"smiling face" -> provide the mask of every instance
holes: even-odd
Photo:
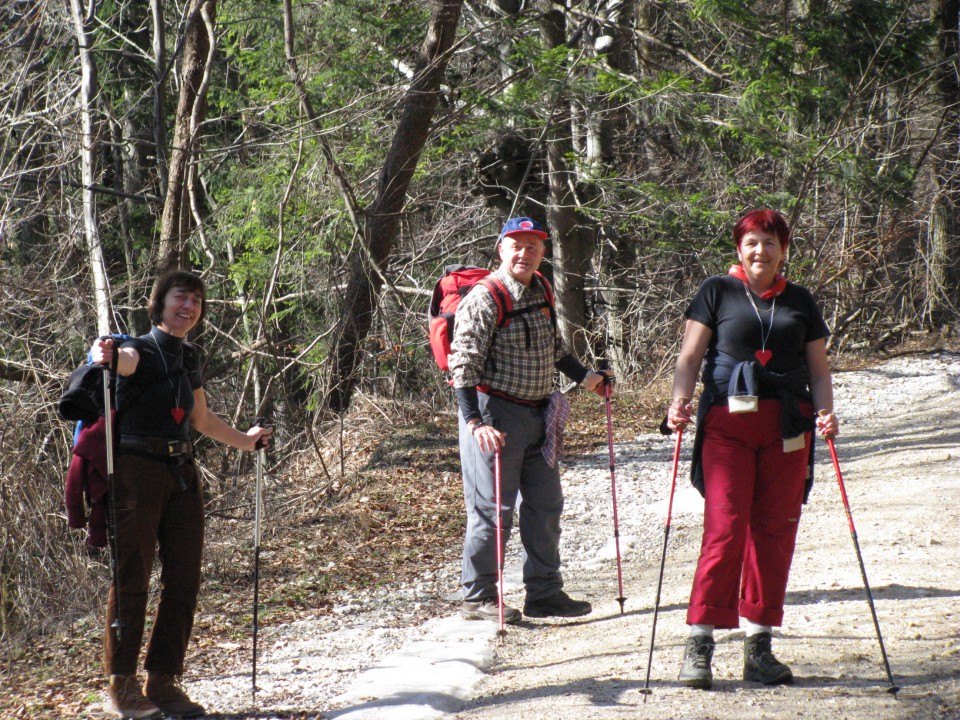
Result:
[[[544,242],[539,235],[533,232],[518,232],[502,238],[499,245],[499,253],[502,268],[518,281],[523,284],[529,286],[534,273],[539,267],[545,253],[545,247]]]
[[[185,337],[196,325],[200,321],[203,302],[203,295],[201,291],[175,286],[170,288],[163,297],[161,317],[158,327],[165,332],[176,337]]]
[[[761,291],[769,289],[773,284],[775,276],[783,264],[785,249],[776,235],[760,230],[752,230],[743,235],[737,250],[739,259],[748,278],[752,289]]]

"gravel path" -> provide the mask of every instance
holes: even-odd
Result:
[[[332,616],[263,629],[260,642],[258,713],[253,713],[247,648],[240,644],[219,649],[237,654],[236,672],[185,681],[192,695],[225,718],[321,718],[397,720],[677,718],[847,718],[851,720],[906,718],[960,719],[960,621],[956,612],[960,578],[956,550],[960,545],[960,358],[950,355],[900,357],[869,370],[836,374],[835,385],[842,430],[837,446],[880,624],[900,695],[890,695],[853,546],[826,448],[819,445],[816,486],[804,512],[788,595],[787,619],[774,645],[778,655],[795,669],[795,685],[772,689],[740,681],[742,632],[718,632],[713,692],[692,691],[675,683],[686,633],[683,616],[699,542],[702,501],[688,481],[690,442],[684,439],[648,695],[643,694],[654,597],[662,544],[673,439],[648,434],[617,446],[616,466],[625,608],[619,611],[609,472],[606,452],[565,462],[563,475],[567,499],[562,550],[567,591],[594,603],[594,614],[575,621],[527,620],[498,639],[494,623],[464,623],[457,618],[458,567],[425,571],[415,582],[386,590],[343,595]],[[510,540],[505,583],[508,603],[521,606],[519,540]]]

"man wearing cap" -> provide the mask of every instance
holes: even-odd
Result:
[[[511,297],[513,308],[508,325],[497,327],[498,307],[491,289],[478,283],[458,306],[449,364],[459,407],[459,440],[467,518],[462,570],[463,604],[461,613],[464,618],[498,620],[496,516],[494,479],[495,447],[501,447],[501,486],[503,545],[507,543],[518,495],[522,498],[519,515],[519,531],[525,554],[523,577],[526,593],[523,614],[532,617],[578,617],[593,610],[589,602],[574,600],[563,591],[559,551],[560,525],[563,497],[555,455],[567,410],[565,397],[553,389],[556,369],[587,389],[603,395],[604,374],[588,371],[564,345],[556,327],[551,292],[537,270],[544,256],[548,232],[535,220],[524,217],[509,219],[502,229],[498,249],[501,265],[490,277],[504,286]],[[517,623],[522,617],[518,609],[504,607],[504,622]]]

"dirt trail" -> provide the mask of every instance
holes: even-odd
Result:
[[[684,614],[699,543],[701,503],[688,487],[683,464],[670,537],[649,696],[643,694],[662,531],[663,502],[631,529],[639,511],[621,509],[621,522],[633,536],[623,540],[626,614],[618,613],[615,565],[607,561],[602,572],[588,569],[591,564],[566,561],[568,590],[595,602],[595,612],[580,622],[536,621],[511,630],[498,647],[498,664],[480,689],[481,695],[456,716],[461,720],[537,719],[702,718],[725,720],[814,718],[955,720],[960,717],[960,562],[960,357],[948,356],[899,358],[870,370],[836,374],[837,409],[843,423],[837,447],[869,580],[899,695],[890,695],[850,533],[826,446],[818,445],[816,484],[804,512],[788,591],[786,621],[773,647],[798,677],[793,686],[770,688],[741,682],[742,631],[718,632],[714,663],[715,685],[709,692],[686,689],[676,683],[686,632]],[[660,471],[626,478],[620,494],[628,498],[632,492],[664,498],[668,484],[669,442],[645,436],[617,453],[655,455]],[[588,513],[601,496],[582,497],[576,479],[568,484],[570,514]],[[580,460],[569,471],[576,478]]]

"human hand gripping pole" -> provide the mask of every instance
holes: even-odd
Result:
[[[641,692],[644,696],[644,703],[650,692],[649,684],[655,640],[656,626],[658,616],[665,565],[665,561],[672,516],[672,507],[675,491],[684,425],[678,425],[676,431],[676,439],[672,463],[671,480],[664,530],[664,535],[654,607],[645,680]]]
[[[870,609],[889,686],[886,691],[896,696],[900,689],[895,683],[892,674],[882,636],[876,612],[873,598],[868,581],[864,563],[845,487],[833,438],[827,435],[826,440],[835,470],[842,501],[847,519],[851,537],[855,548],[865,591],[866,598]]]

